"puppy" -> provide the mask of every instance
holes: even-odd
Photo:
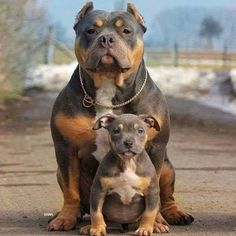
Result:
[[[103,215],[104,214],[107,220],[124,224],[133,223],[140,220],[139,227],[136,232],[137,235],[149,235],[155,232],[168,232],[170,228],[165,224],[159,223],[154,225],[155,220],[159,210],[159,181],[153,164],[145,149],[148,138],[147,132],[149,128],[153,128],[160,132],[160,127],[157,121],[154,117],[146,115],[141,115],[137,116],[132,114],[125,114],[118,116],[109,114],[101,117],[97,120],[93,128],[95,130],[102,128],[107,129],[109,142],[110,146],[110,150],[100,164],[94,179],[90,196],[90,204],[91,226],[86,226],[80,229],[82,234],[90,233],[92,235],[106,235],[106,224]]]

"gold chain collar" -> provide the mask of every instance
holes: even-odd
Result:
[[[99,106],[110,109],[114,109],[122,107],[130,103],[136,98],[139,96],[145,86],[147,80],[148,74],[146,68],[145,71],[145,78],[142,85],[136,94],[132,97],[126,101],[122,103],[114,105],[105,105],[101,103],[100,103],[91,97],[87,92],[84,85],[81,73],[81,68],[79,64],[79,74],[81,86],[84,93],[84,97],[82,103],[84,107],[89,108],[93,106]]]

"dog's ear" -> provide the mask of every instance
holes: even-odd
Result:
[[[149,128],[153,128],[157,130],[158,131],[160,131],[160,127],[158,121],[152,116],[147,115],[143,114],[138,116],[140,117],[139,118],[143,120],[148,126]]]
[[[117,117],[113,114],[108,114],[106,115],[105,115],[99,118],[95,123],[93,127],[93,130],[97,130],[103,127],[103,128],[107,128],[115,119]]]
[[[91,11],[93,10],[93,2],[87,2],[82,8],[76,16],[74,25],[73,29],[74,28],[75,30],[76,26],[81,19],[87,14]]]
[[[141,26],[143,30],[144,34],[145,33],[147,29],[145,24],[143,16],[139,13],[134,4],[130,3],[128,3],[127,6],[127,12],[128,12],[134,16],[136,20]]]

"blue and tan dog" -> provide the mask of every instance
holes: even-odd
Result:
[[[155,168],[150,159],[145,149],[148,138],[147,133],[148,129],[153,128],[158,131],[160,131],[159,123],[153,117],[145,115],[138,116],[131,114],[125,114],[118,116],[107,114],[98,119],[94,126],[94,131],[103,128],[107,129],[109,134],[108,138],[110,147],[109,151],[101,162],[96,173],[91,190],[90,199],[90,206],[91,226],[86,226],[80,229],[80,234],[89,234],[98,236],[106,234],[106,224],[103,215],[111,221],[123,224],[135,223],[140,220],[140,225],[136,232],[137,235],[151,235],[153,232],[158,233],[165,233],[170,231],[165,221],[155,223],[156,215],[159,214],[159,180],[157,176]]]
[[[166,148],[169,138],[169,115],[167,105],[164,97],[148,73],[143,58],[144,47],[143,38],[146,28],[142,17],[133,4],[128,4],[127,11],[108,12],[100,10],[93,10],[93,5],[90,1],[81,10],[77,16],[74,28],[76,33],[75,52],[79,63],[66,87],[60,93],[54,105],[51,120],[51,129],[58,166],[57,178],[64,197],[64,204],[61,210],[49,224],[48,230],[70,230],[76,226],[77,219],[83,212],[89,212],[89,200],[90,189],[98,166],[109,150],[108,140],[104,139],[104,135],[107,135],[105,129],[93,130],[93,125],[98,118],[107,113],[119,114],[130,113],[138,115],[147,114],[155,118],[159,123],[160,131],[149,129],[146,150],[154,166],[159,179],[161,207],[161,214],[169,224],[177,224],[181,225],[190,224],[193,220],[192,216],[180,210],[176,205],[173,195],[174,191],[175,173],[166,153]],[[155,218],[159,222],[160,215]]]

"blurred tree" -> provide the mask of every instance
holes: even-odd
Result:
[[[202,20],[201,25],[201,27],[199,33],[200,37],[206,39],[206,46],[208,49],[212,49],[213,47],[213,39],[219,37],[223,30],[222,27],[218,21],[217,21],[212,17],[206,17]]]
[[[20,91],[22,85],[22,81],[26,78],[26,70],[36,62],[37,48],[47,30],[47,22],[45,12],[37,0],[0,0],[0,71],[0,95],[5,95],[2,93],[14,93]]]
[[[66,33],[67,32],[66,29],[63,24],[59,21],[57,21],[54,25],[55,34],[55,38],[59,41],[65,44],[69,44],[68,45],[73,43],[73,40],[71,43],[71,41],[68,37]]]

